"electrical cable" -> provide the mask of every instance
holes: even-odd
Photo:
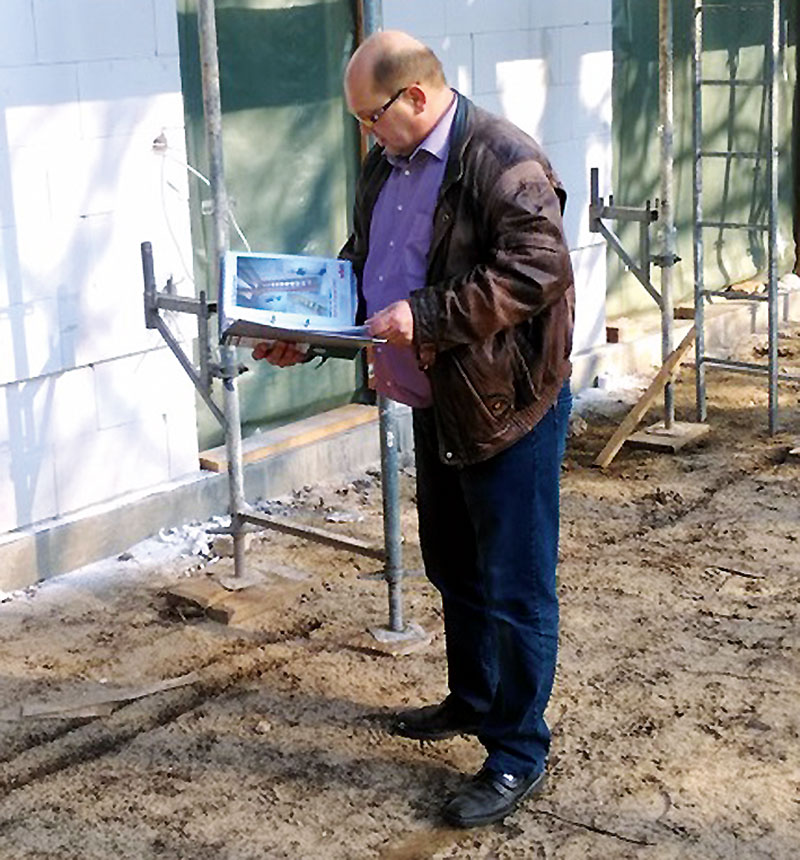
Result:
[[[198,170],[186,161],[172,154],[172,150],[163,135],[159,135],[159,137],[155,139],[153,147],[155,151],[170,159],[183,167],[189,172],[204,183],[207,187],[211,187],[210,180]],[[248,253],[253,252],[250,244],[237,221],[233,211],[229,206],[228,215],[229,219],[236,232]]]

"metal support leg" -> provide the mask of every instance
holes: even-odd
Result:
[[[693,235],[694,289],[695,328],[696,332],[695,349],[696,417],[697,422],[704,422],[707,418],[704,319],[705,304],[704,251],[702,232],[703,213],[702,136],[702,78],[703,22],[702,0],[694,0],[694,23],[692,32],[693,108],[693,176],[694,184],[693,193],[694,215]]]
[[[403,568],[402,561],[402,540],[400,518],[399,485],[396,406],[393,401],[379,394],[378,400],[379,414],[383,507],[384,513],[385,577],[388,585],[389,605],[389,629],[394,632],[404,631],[402,591]]]
[[[675,233],[673,199],[673,163],[674,159],[673,122],[674,99],[673,95],[673,29],[671,0],[660,0],[660,64],[661,162],[661,217],[663,233],[663,263],[661,279],[662,365],[673,351],[673,268],[675,264]],[[674,422],[674,389],[671,381],[667,381],[664,390],[664,425],[666,430],[670,430]]]
[[[768,358],[769,433],[773,435],[777,432],[778,418],[778,338],[779,320],[778,316],[777,233],[778,210],[779,112],[781,33],[780,0],[773,0],[771,38],[767,67],[769,84],[769,141],[770,155],[768,163],[769,214],[768,221]]]

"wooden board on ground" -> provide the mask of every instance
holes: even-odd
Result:
[[[377,411],[375,407],[361,404],[351,404],[252,436],[242,442],[242,464],[258,461],[275,454],[300,447],[377,420]],[[227,456],[225,445],[200,452],[200,468],[221,473],[227,469]]]
[[[685,447],[696,442],[707,434],[709,430],[709,425],[685,422],[673,422],[671,428],[667,429],[663,421],[661,421],[633,434],[627,438],[624,444],[630,447],[635,448],[675,453]]]
[[[658,394],[669,380],[695,340],[695,330],[693,326],[687,333],[677,348],[669,355],[643,395],[624,419],[594,462],[594,465],[603,468],[607,467],[643,417]]]
[[[234,625],[270,610],[274,610],[305,587],[304,581],[292,582],[284,580],[277,584],[265,584],[249,585],[240,590],[231,591],[210,577],[199,579],[189,579],[175,585],[165,592],[168,603],[179,611],[182,606],[189,605],[202,612],[209,618],[224,624]]]

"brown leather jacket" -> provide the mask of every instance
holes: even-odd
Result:
[[[435,211],[433,237],[428,259],[427,286],[410,294],[418,362],[430,379],[442,461],[459,466],[485,460],[518,440],[538,422],[554,402],[571,370],[570,360],[574,306],[574,283],[561,218],[567,196],[539,145],[511,123],[481,109],[459,94],[448,163]],[[352,261],[359,282],[368,250],[370,220],[377,196],[391,169],[378,146],[367,156],[356,190],[353,233],[341,254]],[[359,315],[363,321],[364,301],[360,296]]]

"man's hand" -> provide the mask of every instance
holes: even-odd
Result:
[[[252,351],[252,358],[256,360],[264,359],[274,366],[286,367],[305,362],[308,358],[308,352],[307,345],[281,341],[266,341],[256,344]]]
[[[390,344],[401,346],[408,346],[413,343],[414,321],[410,305],[406,299],[391,304],[368,319],[367,323],[370,333],[373,337],[385,339]]]

